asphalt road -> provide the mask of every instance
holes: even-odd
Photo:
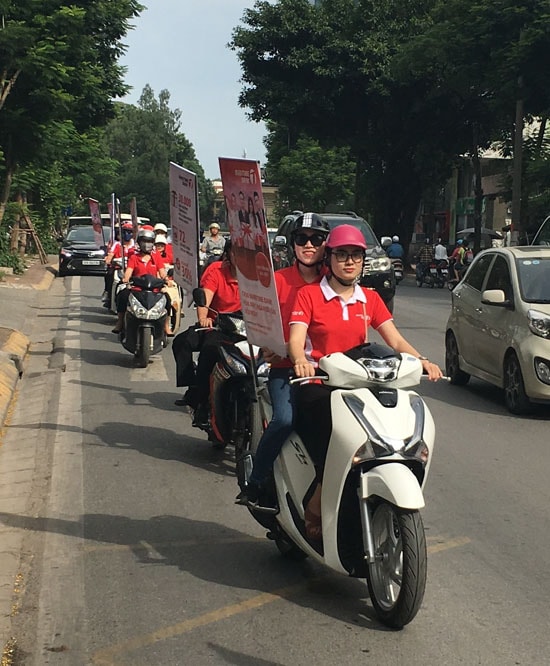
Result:
[[[100,281],[92,278],[57,280],[43,301],[37,326],[44,326],[44,347],[33,355],[19,398],[35,406],[31,420],[20,409],[7,436],[24,432],[36,437],[38,449],[33,497],[26,514],[0,515],[4,523],[26,531],[22,571],[25,584],[13,623],[20,662],[26,666],[61,665],[176,665],[303,666],[314,664],[434,665],[447,664],[541,665],[549,663],[548,598],[550,593],[548,509],[550,497],[549,409],[531,418],[512,417],[504,410],[501,392],[475,380],[467,387],[423,383],[420,388],[434,416],[438,435],[423,515],[428,537],[428,582],[424,604],[416,619],[401,632],[388,631],[374,619],[364,582],[334,575],[312,562],[294,563],[283,560],[245,509],[232,505],[237,489],[231,452],[214,451],[181,408],[175,408],[174,362],[169,348],[146,369],[136,369],[110,330],[114,321],[99,305]],[[394,315],[399,328],[421,352],[442,365],[444,358],[443,331],[451,300],[448,290],[419,289],[407,281],[399,286]]]

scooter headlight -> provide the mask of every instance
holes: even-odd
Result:
[[[264,362],[262,362],[257,368],[257,376],[260,377],[266,377],[269,375],[269,371],[270,367],[268,363]]]
[[[425,419],[425,410],[423,400],[418,396],[411,396],[411,405],[416,417],[415,422],[415,426],[413,434],[409,439],[404,442],[404,446],[402,452],[405,457],[415,459],[419,461],[424,465],[428,462],[429,454],[429,449],[423,439]]]
[[[354,394],[343,395],[343,400],[361,426],[368,436],[366,440],[357,451],[353,459],[353,464],[358,464],[363,461],[386,456],[392,455],[396,452],[391,443],[391,442],[382,440],[371,425],[364,416],[363,411],[365,403]]]
[[[247,369],[245,365],[230,354],[222,347],[220,347],[221,353],[226,364],[234,374],[240,374],[247,375]]]
[[[158,300],[150,310],[144,307],[134,294],[130,293],[128,301],[128,308],[135,317],[139,319],[152,320],[156,320],[167,314],[166,307],[166,299],[164,295]]]

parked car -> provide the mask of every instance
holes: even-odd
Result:
[[[62,239],[59,254],[59,261],[58,276],[77,275],[104,275],[106,271],[105,258],[106,254],[105,247],[98,246],[93,228],[89,223],[82,226],[72,225]],[[110,241],[111,227],[104,225],[103,230],[105,245]]]
[[[362,218],[351,212],[344,213],[320,213],[328,222],[331,229],[343,224],[350,224],[360,229],[364,236],[367,246],[366,257],[360,282],[363,287],[375,289],[380,295],[391,312],[393,309],[396,283],[392,264],[369,224]],[[295,220],[302,212],[295,211],[285,217],[279,227],[272,246],[272,253],[274,268],[278,269],[289,265],[293,260],[293,251],[290,242],[290,236]],[[382,243],[387,244],[392,243],[390,238],[383,238]]]
[[[530,413],[534,403],[550,403],[550,247],[518,246],[488,249],[477,255],[464,277],[452,292],[452,307],[446,328],[446,372],[452,384],[465,385],[472,375],[504,389],[504,401],[509,411],[515,414]]]

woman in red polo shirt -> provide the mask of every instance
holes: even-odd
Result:
[[[155,235],[152,229],[146,229],[142,228],[137,235],[137,243],[139,251],[133,253],[128,259],[128,263],[124,273],[122,283],[128,283],[131,277],[140,277],[149,274],[158,277],[162,279],[166,279],[166,272],[163,261],[159,256],[153,253]],[[122,289],[117,296],[117,312],[118,320],[112,332],[117,333],[121,333],[124,323],[124,315],[127,309],[130,289]],[[170,333],[169,324],[169,320],[167,316],[166,321],[166,332]],[[166,293],[167,303],[168,312],[170,308],[170,299]]]
[[[341,225],[332,230],[326,242],[326,259],[329,271],[319,284],[305,285],[297,294],[290,318],[290,330],[288,348],[289,356],[297,377],[313,377],[319,358],[330,353],[345,351],[368,340],[368,327],[376,329],[387,344],[397,351],[411,354],[421,359],[424,370],[430,379],[435,381],[443,376],[440,368],[421,355],[398,331],[388,310],[377,292],[360,287],[357,283],[362,271],[366,243],[360,230],[351,225]],[[306,528],[311,539],[321,538],[320,509],[322,472],[332,426],[330,408],[330,389],[322,385],[313,384],[301,388],[297,392],[296,421],[300,431],[309,433],[305,442],[318,470],[318,485],[306,509]]]

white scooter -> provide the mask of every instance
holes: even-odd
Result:
[[[317,379],[333,389],[330,395],[332,426],[322,482],[322,542],[307,539],[303,510],[317,482],[314,465],[303,440],[297,432],[293,432],[285,443],[274,466],[274,480],[279,510],[275,515],[248,506],[255,519],[270,530],[267,536],[273,540],[284,555],[297,558],[309,555],[337,572],[355,577],[366,577],[371,600],[378,618],[389,627],[401,628],[414,618],[422,602],[426,582],[427,558],[424,529],[419,510],[424,507],[423,488],[426,482],[433,450],[435,433],[433,419],[422,398],[408,389],[418,384],[422,374],[422,363],[412,355],[397,353],[383,345],[365,344],[343,353],[333,353],[320,359]]]

